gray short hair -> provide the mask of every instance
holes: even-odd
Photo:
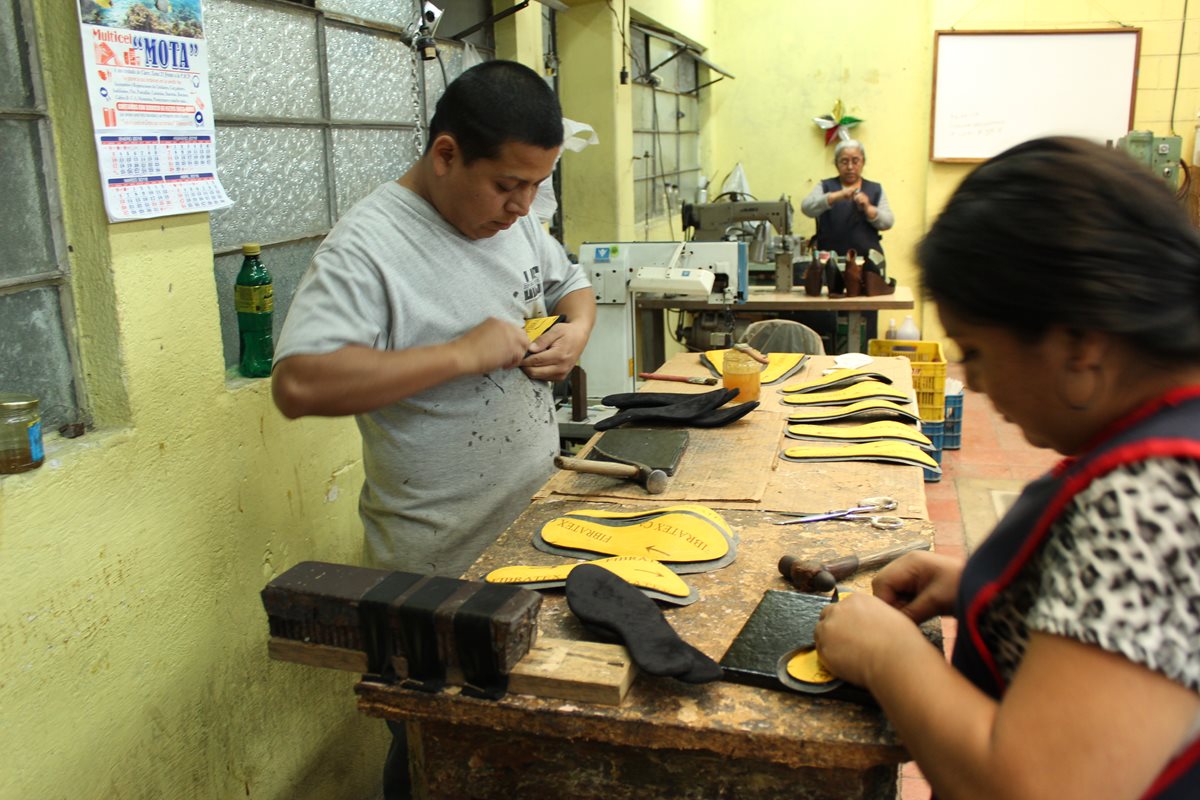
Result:
[[[835,148],[833,156],[833,161],[835,165],[844,150],[849,149],[858,149],[865,165],[866,155],[865,150],[861,142],[855,139],[848,139],[839,141]]]

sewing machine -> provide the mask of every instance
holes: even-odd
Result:
[[[682,208],[682,224],[685,231],[692,231],[692,239],[697,242],[749,240],[749,260],[756,262],[775,261],[775,290],[781,292],[791,291],[793,284],[793,264],[798,254],[797,242],[791,232],[794,214],[790,201],[785,195],[780,200],[767,202],[753,201],[684,204]],[[779,233],[778,237],[768,237],[768,227],[764,223],[769,223]],[[761,224],[747,227],[747,222],[757,222]]]
[[[631,242],[585,243],[580,250],[580,263],[594,286],[597,305],[597,319],[587,346],[579,361],[586,374],[589,399],[618,392],[634,391],[636,372],[653,370],[658,364],[637,364],[637,332],[635,295],[658,298],[698,299],[730,306],[746,302],[748,282],[747,244],[743,242],[714,241],[710,242]]]

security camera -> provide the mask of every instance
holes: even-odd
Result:
[[[423,3],[421,23],[421,27],[425,29],[428,35],[432,37],[435,33],[444,11],[429,1]]]

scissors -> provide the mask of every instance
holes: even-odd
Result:
[[[903,526],[903,521],[900,517],[878,514],[877,512],[895,510],[899,504],[891,497],[881,496],[865,498],[855,507],[814,514],[793,514],[783,513],[783,516],[796,516],[796,519],[775,522],[776,525],[788,525],[837,519],[856,520],[865,520],[878,530],[896,530]]]

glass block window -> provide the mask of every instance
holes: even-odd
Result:
[[[422,62],[410,44],[419,23],[421,0],[205,0],[205,33],[211,48],[211,83],[217,130],[217,159],[220,177],[235,205],[211,213],[214,260],[226,367],[236,366],[239,346],[232,292],[244,242],[258,242],[274,283],[274,333],[278,336],[296,287],[320,241],[347,210],[381,184],[401,176],[421,154],[429,115],[446,82],[462,73],[465,43],[444,38],[487,16],[490,6],[479,0],[449,0],[437,4],[446,11],[436,34],[441,60]],[[491,29],[467,37],[484,60],[495,56]],[[263,53],[288,53],[287,59],[264,58]]]
[[[632,88],[635,220],[646,223],[664,216],[676,222],[682,203],[695,201],[701,177],[698,90],[698,64],[689,46],[665,33],[633,25],[630,45],[634,79]]]
[[[41,79],[30,5],[24,0],[0,0],[0,73],[8,77],[0,85],[0,153],[4,153],[4,169],[0,171],[0,242],[4,242],[6,256],[0,260],[0,392],[12,392],[37,396],[44,430],[53,431],[65,423],[90,422],[79,374],[69,267],[62,229],[50,125]]]

